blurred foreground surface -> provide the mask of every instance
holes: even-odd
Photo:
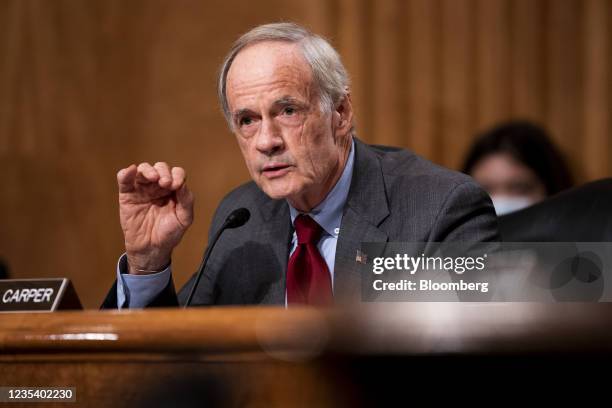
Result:
[[[0,321],[0,386],[76,387],[77,406],[265,406],[269,407],[302,406],[368,406],[424,400],[428,402],[463,402],[495,404],[505,402],[549,402],[576,398],[584,402],[601,397],[605,391],[605,369],[612,359],[612,305],[576,303],[538,304],[532,303],[395,303],[341,310],[262,308],[163,309],[140,311],[65,312],[49,314],[5,314]]]

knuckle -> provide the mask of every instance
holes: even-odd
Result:
[[[147,162],[142,162],[137,166],[137,170],[139,171],[143,171],[144,170],[151,167],[149,163]]]
[[[179,179],[181,180],[185,180],[186,178],[185,172],[180,168],[174,167],[171,172],[174,177]]]

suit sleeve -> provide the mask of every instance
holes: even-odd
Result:
[[[171,278],[168,284],[146,307],[171,307],[178,306],[177,297],[172,279]],[[116,279],[103,302],[100,308],[103,309],[117,309],[117,282]]]
[[[490,198],[486,192],[472,180],[456,185],[446,197],[434,224],[430,238],[434,242],[486,242],[499,241],[500,237],[498,231],[497,218]]]
[[[157,293],[153,299],[149,300],[145,306],[146,307],[167,307],[178,306],[178,302],[171,273],[170,271],[170,276],[167,283],[162,290]],[[119,297],[120,291],[118,282],[120,282],[116,279],[106,297],[102,303],[101,309],[118,309],[119,305],[122,301]],[[128,302],[127,308],[131,307],[130,302]],[[116,273],[119,277],[120,270]]]

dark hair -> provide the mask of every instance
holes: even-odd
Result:
[[[570,187],[573,183],[572,177],[567,165],[561,153],[551,141],[544,129],[532,123],[525,121],[512,121],[497,126],[481,134],[471,148],[466,157],[463,167],[463,173],[470,174],[477,163],[487,156],[498,153],[506,153],[529,168],[537,175],[544,185],[549,196]]]

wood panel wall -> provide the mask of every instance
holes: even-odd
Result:
[[[313,0],[300,2],[219,0],[0,0],[0,254],[16,277],[70,276],[87,307],[97,307],[113,279],[116,259],[122,251],[122,238],[117,219],[115,172],[131,162],[164,160],[185,167],[197,198],[195,223],[174,257],[176,284],[181,285],[197,266],[213,211],[225,192],[249,178],[232,135],[226,129],[214,95],[217,67],[234,38],[256,24],[282,20],[297,21],[330,38],[341,53],[352,77],[359,137],[367,141],[408,147],[436,162],[456,169],[476,133],[504,119],[525,118],[544,123],[569,159],[578,179],[584,181],[612,175],[611,97],[612,1],[604,0]]]

